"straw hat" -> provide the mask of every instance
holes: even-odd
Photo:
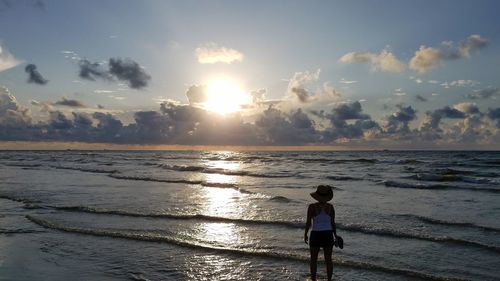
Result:
[[[313,197],[313,198],[320,202],[325,202],[329,201],[333,198],[333,194],[332,187],[328,185],[319,185],[316,191],[309,194]]]

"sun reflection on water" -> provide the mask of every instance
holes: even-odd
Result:
[[[203,214],[209,216],[231,218],[241,218],[244,211],[241,203],[242,197],[248,196],[247,195],[232,187],[241,184],[238,176],[225,174],[223,173],[234,172],[240,170],[240,163],[236,161],[219,160],[209,160],[203,164],[216,171],[220,170],[222,172],[206,173],[203,176],[205,182],[213,184],[215,186],[204,186],[200,195],[204,203]],[[203,239],[222,247],[230,247],[234,242],[239,240],[238,233],[236,227],[233,223],[214,222],[207,222],[200,224],[199,232]]]

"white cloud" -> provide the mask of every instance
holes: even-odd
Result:
[[[196,47],[195,53],[197,57],[199,63],[204,64],[210,64],[219,63],[219,62],[228,64],[237,61],[242,61],[244,57],[242,53],[234,49],[229,48],[221,46],[219,46],[215,43],[211,42],[197,48]]]
[[[395,57],[393,53],[384,48],[379,54],[368,52],[351,52],[344,55],[339,59],[340,62],[351,63],[355,62],[362,63],[369,63],[371,66],[373,71],[400,72],[404,71],[405,66],[403,63]]]
[[[342,77],[340,81],[339,82],[339,83],[346,84],[353,84],[358,82],[359,81],[351,80],[347,80],[343,78]]]
[[[414,57],[410,60],[409,65],[410,69],[414,70],[420,73],[424,73],[430,70],[439,66],[441,62],[441,55],[439,50],[431,47],[421,46],[419,50],[416,51]]]
[[[475,86],[480,84],[480,82],[475,80],[455,80],[449,83],[450,86],[458,86],[462,87],[469,86]]]
[[[18,65],[23,62],[14,57],[4,46],[0,45],[0,71],[3,71],[14,67]]]
[[[104,90],[96,89],[98,90],[94,90],[94,93],[100,94],[103,93],[112,93],[116,91],[110,90]]]
[[[470,36],[463,42],[456,47],[453,42],[448,41],[442,42],[440,46],[436,47],[427,47],[423,45],[416,51],[409,63],[409,68],[420,73],[425,73],[441,65],[445,60],[456,60],[470,57],[470,52],[476,50],[482,49],[488,45],[488,41],[479,35],[475,34]]]

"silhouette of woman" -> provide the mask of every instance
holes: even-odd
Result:
[[[318,254],[321,248],[323,248],[327,271],[328,281],[332,280],[333,267],[332,256],[332,250],[335,243],[338,238],[336,233],[335,216],[335,211],[333,205],[328,203],[333,197],[332,187],[327,185],[319,185],[316,191],[310,194],[310,195],[319,202],[308,205],[307,218],[304,237],[306,245],[309,241],[310,251],[310,271],[312,281],[316,281],[317,264]],[[308,237],[308,232],[311,227],[312,224],[312,229],[310,235],[310,240]]]

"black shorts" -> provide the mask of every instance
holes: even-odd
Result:
[[[334,245],[333,231],[329,230],[330,231],[311,231],[310,237],[309,244],[312,247],[321,247],[325,248],[329,247],[333,247]]]

